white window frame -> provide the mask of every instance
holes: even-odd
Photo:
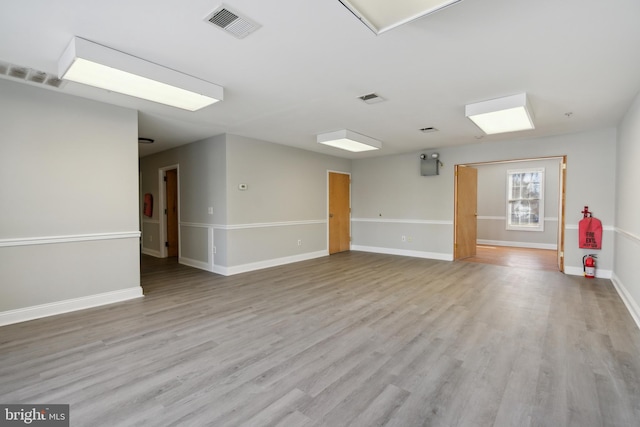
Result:
[[[545,173],[545,167],[541,168],[511,169],[507,170],[506,197],[506,230],[529,231],[544,231],[544,205]],[[530,173],[536,173],[536,172],[541,174],[540,187],[540,195],[539,199],[527,199],[529,200],[537,200],[539,205],[539,210],[538,223],[529,225],[517,224],[511,224],[511,201],[515,199],[511,199],[511,192],[512,176],[517,174]],[[525,199],[517,199],[518,200],[527,200]]]

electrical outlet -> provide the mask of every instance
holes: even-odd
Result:
[[[414,239],[410,236],[408,236],[407,240],[408,242],[412,242],[413,240]]]
[[[298,239],[298,244],[297,242],[298,246],[300,246],[302,245],[302,240],[300,239]]]
[[[208,214],[211,215],[213,214],[213,207],[208,207]]]
[[[406,242],[406,236],[404,235],[401,236],[401,241],[404,242]]]
[[[213,254],[216,254],[216,248],[217,247],[213,246]]]

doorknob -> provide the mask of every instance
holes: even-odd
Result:
[[[330,218],[333,218],[334,215],[331,213],[329,215]]]

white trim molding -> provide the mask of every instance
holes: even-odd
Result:
[[[204,223],[180,222],[179,227],[207,229],[207,261],[198,260],[186,257],[182,253],[183,247],[182,240],[179,249],[178,263],[201,269],[210,272],[214,272],[214,240],[214,225]]]
[[[235,224],[213,224],[191,223],[183,223],[181,224],[196,227],[211,227],[217,230],[236,230],[243,229],[262,228],[277,227],[296,226],[303,225],[324,224],[328,223],[326,219],[320,219],[318,220],[285,221],[281,222],[257,223]]]
[[[430,220],[408,219],[397,219],[375,218],[352,218],[351,221],[354,222],[360,222],[383,223],[388,223],[411,224],[417,224],[440,225],[453,225],[453,221],[447,220]]]
[[[214,265],[213,272],[226,276],[227,276],[278,266],[328,256],[328,251],[324,250],[323,251],[319,251],[284,257],[239,265],[227,267],[218,265]]]
[[[213,270],[210,263],[202,261],[184,257],[179,257],[179,258],[178,262],[181,264],[192,267],[200,269],[211,272],[213,272]]]
[[[564,272],[565,274],[577,276],[584,276],[584,271],[583,267],[569,266],[565,265]],[[607,270],[596,268],[596,278],[611,279],[613,274],[611,270]]]
[[[214,228],[214,225],[212,224],[201,223],[185,222],[180,222],[179,225],[181,226],[199,228]]]
[[[18,309],[2,312],[0,312],[0,326],[12,324],[45,317],[81,310],[128,300],[143,297],[143,289],[139,286],[129,288],[100,294],[60,301]]]
[[[162,258],[161,254],[158,250],[142,247],[141,252],[143,254],[151,256],[158,258]]]
[[[89,241],[97,241],[119,239],[139,239],[141,234],[140,231],[130,231],[128,232],[96,233],[90,234],[69,235],[57,236],[50,236],[32,237],[5,239],[0,239],[0,247],[9,247],[35,245],[55,244],[64,243],[69,243]]]
[[[527,248],[540,249],[553,250],[557,250],[557,244],[545,243],[524,242],[512,241],[486,240],[488,239],[477,239],[477,245],[498,246],[512,247]]]
[[[447,253],[440,253],[421,251],[397,249],[393,248],[375,247],[359,245],[352,245],[351,250],[356,251],[393,255],[405,256],[418,258],[439,260],[446,261],[453,261],[453,254]]]
[[[506,216],[477,216],[478,221],[479,220],[499,220],[506,221]],[[557,222],[559,218],[555,217],[545,217],[544,220],[546,222]]]
[[[258,228],[279,227],[296,226],[303,225],[326,224],[328,220],[324,219],[319,220],[314,220],[292,221],[279,222],[259,223],[237,224],[218,225],[214,225],[214,228],[219,229],[229,230],[248,229]]]
[[[565,227],[566,230],[578,230],[578,224],[566,224]],[[614,226],[604,225],[603,226],[603,231],[614,231],[616,230]]]
[[[615,231],[625,237],[633,241],[637,244],[640,244],[640,236],[638,236],[632,233],[617,227],[615,227]]]
[[[621,281],[618,276],[614,273],[611,278],[611,280],[617,292],[620,296],[627,309],[638,327],[640,329],[640,306],[636,303],[631,295]]]

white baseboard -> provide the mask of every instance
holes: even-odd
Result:
[[[630,314],[633,319],[638,327],[640,329],[640,308],[621,281],[614,273],[611,279],[614,286]]]
[[[214,273],[219,274],[225,276],[229,276],[228,269],[228,268],[223,266],[217,265],[214,264],[212,270],[210,270]]]
[[[584,271],[583,267],[567,266],[565,265],[564,269],[564,273],[570,275],[580,276],[584,276]],[[596,268],[596,278],[612,279],[612,270],[605,270]]]
[[[158,258],[162,258],[162,256],[160,252],[156,250],[146,248],[142,247],[141,252],[143,254],[152,256]]]
[[[178,261],[181,264],[208,271],[213,272],[214,272],[212,267],[210,263],[192,259],[184,257],[180,257]]]
[[[297,262],[328,256],[328,251],[320,251],[307,253],[291,256],[245,264],[228,267],[214,265],[212,271],[222,275],[227,276],[273,267]]]
[[[557,250],[557,244],[534,243],[528,242],[502,241],[496,240],[477,239],[477,244],[480,245],[499,246],[516,247],[525,248],[540,249]]]
[[[357,245],[352,245],[350,250],[358,251],[394,255],[407,256],[411,257],[449,261],[453,261],[453,254],[445,253],[440,253],[420,251],[380,247],[376,247]]]
[[[65,313],[99,306],[128,300],[144,296],[140,286],[130,288],[94,295],[28,307],[19,309],[0,312],[0,326],[12,324],[26,321]]]

